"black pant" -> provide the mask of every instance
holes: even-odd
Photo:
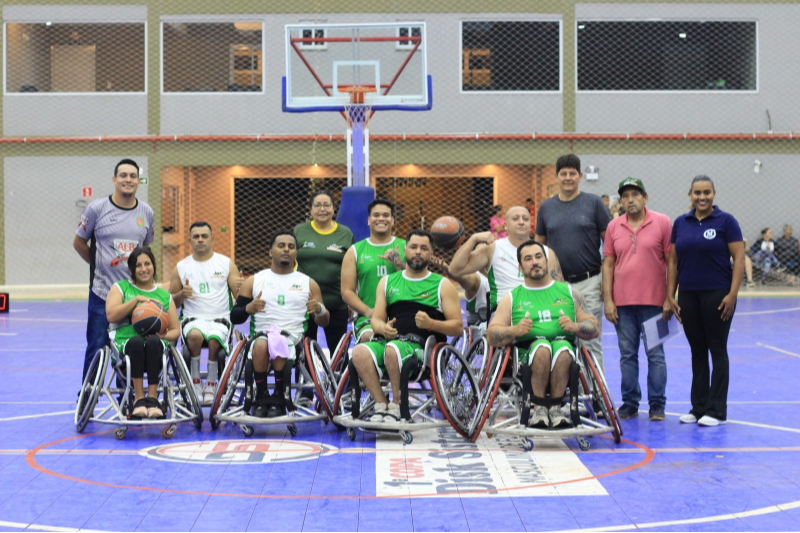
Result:
[[[728,289],[700,291],[680,291],[678,299],[684,331],[691,348],[693,374],[691,392],[692,414],[699,418],[705,415],[721,420],[727,420],[727,398],[729,383],[729,361],[727,349],[727,342],[732,320],[722,321],[719,307],[724,297],[729,293]],[[710,350],[713,372],[710,372],[708,354]]]
[[[124,353],[129,356],[131,368],[131,378],[143,378],[146,367],[149,384],[157,384],[162,366],[162,357],[164,346],[160,339],[155,335],[149,335],[146,340],[140,336],[137,335],[128,340],[125,346]]]
[[[330,313],[329,325],[323,328],[328,348],[332,353],[341,339],[347,332],[347,323],[349,316],[349,311],[346,307],[343,309],[329,309]],[[309,319],[306,336],[311,339],[317,340],[318,328],[312,317]]]

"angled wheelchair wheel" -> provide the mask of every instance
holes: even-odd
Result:
[[[216,416],[217,414],[226,412],[237,395],[237,387],[242,375],[246,358],[244,351],[246,342],[243,338],[237,345],[232,354],[228,359],[223,375],[219,382],[209,415],[209,417],[212,429],[217,429],[220,423]],[[243,399],[243,392],[238,391],[239,400]]]
[[[193,385],[192,379],[189,370],[182,357],[175,348],[171,346],[171,357],[168,357],[169,363],[172,368],[174,379],[173,387],[177,390],[180,399],[183,405],[193,416],[192,420],[197,430],[201,429],[203,420],[203,413]]]
[[[474,442],[477,440],[490,413],[501,384],[506,368],[512,352],[511,347],[507,347],[500,349],[493,349],[487,365],[487,369],[486,373],[487,377],[485,387],[480,389],[479,400],[476,410],[477,416],[469,432],[469,438]]]
[[[485,387],[488,376],[487,365],[492,355],[495,350],[489,345],[485,336],[480,336],[472,342],[464,353],[465,358],[471,367],[473,374],[477,380],[480,391]]]
[[[93,358],[81,388],[75,412],[74,421],[77,432],[82,433],[91,417],[98,400],[101,389],[103,385],[109,357],[108,348],[104,347],[96,352]]]
[[[475,329],[469,326],[464,328],[462,334],[457,338],[455,338],[451,344],[460,354],[465,354],[474,341],[475,335]]]
[[[622,431],[618,419],[616,411],[611,400],[611,395],[609,390],[592,354],[585,347],[581,347],[582,354],[589,374],[588,378],[592,389],[592,395],[596,397],[601,409],[607,423],[612,429],[614,441],[618,445],[621,441]]]
[[[476,417],[475,407],[477,406],[479,393],[476,380],[468,363],[463,355],[453,347],[446,345],[437,347],[432,357],[434,375],[430,382],[439,405],[444,416],[456,431],[466,438],[470,438],[469,430]]]
[[[344,372],[338,386],[333,406],[334,415],[344,415],[352,412],[352,404],[354,400],[350,396],[349,392],[350,370],[348,366]],[[362,388],[360,397],[358,400],[360,404],[360,417],[364,417],[374,406],[374,400],[366,389]],[[342,429],[338,424],[338,428]]]
[[[304,351],[306,359],[306,364],[308,372],[314,384],[319,399],[322,406],[329,418],[333,418],[334,414],[333,409],[338,386],[338,382],[331,368],[330,362],[318,343],[315,341],[306,337],[304,340]]]
[[[340,340],[334,351],[330,353],[329,365],[337,381],[338,382],[348,365],[350,358],[350,353],[354,343],[354,335],[352,331],[348,331]]]

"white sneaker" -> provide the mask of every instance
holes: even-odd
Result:
[[[698,422],[696,416],[691,413],[687,413],[689,414],[682,415],[679,419],[680,423],[687,424],[694,424]]]
[[[389,415],[384,417],[383,421],[389,423],[399,423],[401,420],[400,405],[393,402],[389,402],[386,414]]]
[[[550,426],[553,428],[560,428],[571,427],[571,420],[563,415],[559,406],[552,406],[549,408],[549,412]]]
[[[202,398],[201,403],[203,405],[210,405],[213,403],[216,392],[216,383],[207,383],[203,390]]]
[[[706,416],[701,417],[697,422],[699,426],[711,427],[715,427],[717,426],[726,424],[726,420],[717,419],[708,415],[704,415]]]
[[[383,403],[376,403],[374,407],[374,414],[370,417],[369,422],[383,422],[384,418],[384,414],[386,414],[387,410],[387,404]]]
[[[203,397],[204,387],[200,379],[193,379],[193,385],[196,397],[198,402],[202,403]]]
[[[549,422],[548,411],[546,407],[541,405],[539,406],[535,406],[533,413],[530,420],[530,426],[534,428],[539,428],[543,429],[549,427]]]

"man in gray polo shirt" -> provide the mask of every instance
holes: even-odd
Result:
[[[601,298],[601,269],[600,242],[604,237],[610,219],[601,199],[597,195],[580,192],[579,185],[582,176],[580,158],[573,153],[558,158],[556,168],[559,193],[543,202],[539,207],[536,226],[535,239],[553,249],[559,258],[564,279],[579,290],[585,298],[587,308],[602,326],[603,308]],[[600,367],[604,369],[601,336],[589,341],[579,341],[594,354]]]
[[[139,168],[135,160],[123,159],[116,166],[112,180],[115,190],[113,194],[93,202],[84,210],[73,240],[73,246],[81,258],[90,265],[90,286],[86,337],[87,341],[83,372],[84,378],[96,352],[109,342],[105,303],[108,292],[113,284],[122,279],[130,279],[127,260],[132,250],[138,246],[147,246],[154,240],[154,212],[148,204],[135,198],[139,184]]]

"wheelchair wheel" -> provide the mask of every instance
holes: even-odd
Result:
[[[203,413],[198,399],[196,395],[191,376],[187,366],[182,357],[174,347],[170,347],[172,357],[168,357],[175,381],[173,385],[177,390],[184,407],[193,415],[193,422],[197,430],[201,429],[203,420]]]
[[[474,425],[469,432],[469,438],[474,442],[477,440],[490,413],[501,384],[512,350],[509,346],[502,349],[492,349],[490,359],[488,366],[486,386],[480,390],[479,396],[480,400],[475,411],[479,414],[475,419]]]
[[[336,382],[337,384],[349,363],[351,346],[354,340],[354,336],[353,332],[349,331],[340,340],[335,349],[331,354],[329,360],[329,365],[333,373]]]
[[[228,359],[223,375],[218,384],[217,388],[210,412],[209,417],[212,429],[217,429],[220,423],[215,416],[219,413],[227,411],[231,404],[237,392],[237,386],[241,378],[246,358],[244,353],[244,348],[246,344],[246,340],[240,340],[232,354]],[[243,398],[243,393],[239,393],[239,404]]]
[[[304,340],[304,349],[307,369],[314,384],[316,389],[317,395],[324,410],[331,419],[334,415],[333,405],[334,406],[338,384],[331,368],[330,362],[317,342],[306,337]]]
[[[433,355],[433,361],[434,375],[430,382],[438,403],[444,416],[456,431],[466,438],[470,438],[469,431],[470,427],[476,417],[475,407],[478,403],[478,392],[476,380],[469,365],[463,355],[456,348],[446,345],[436,350]]]
[[[474,341],[475,332],[474,328],[468,326],[463,329],[462,335],[457,338],[453,339],[452,345],[460,354],[465,354]]]
[[[487,364],[496,350],[488,344],[488,341],[485,336],[480,336],[471,343],[468,349],[464,352],[465,358],[471,367],[474,375],[478,383],[479,390],[483,390],[485,386],[488,377]]]
[[[344,372],[338,386],[335,399],[333,406],[334,415],[342,415],[349,414],[352,410],[352,400],[347,393],[349,387],[350,371],[348,366]],[[374,406],[375,403],[373,398],[365,388],[362,387],[360,401],[360,418],[364,418]],[[336,428],[343,429],[338,424]]]
[[[91,417],[98,400],[100,391],[103,384],[108,363],[108,348],[104,347],[96,352],[93,358],[81,388],[78,398],[74,419],[75,426],[78,433],[82,433]]]
[[[613,438],[615,443],[620,444],[622,432],[612,401],[610,392],[601,373],[598,369],[593,356],[585,347],[580,347],[589,373],[590,386],[593,388],[593,396],[595,394],[606,421],[612,429]]]

